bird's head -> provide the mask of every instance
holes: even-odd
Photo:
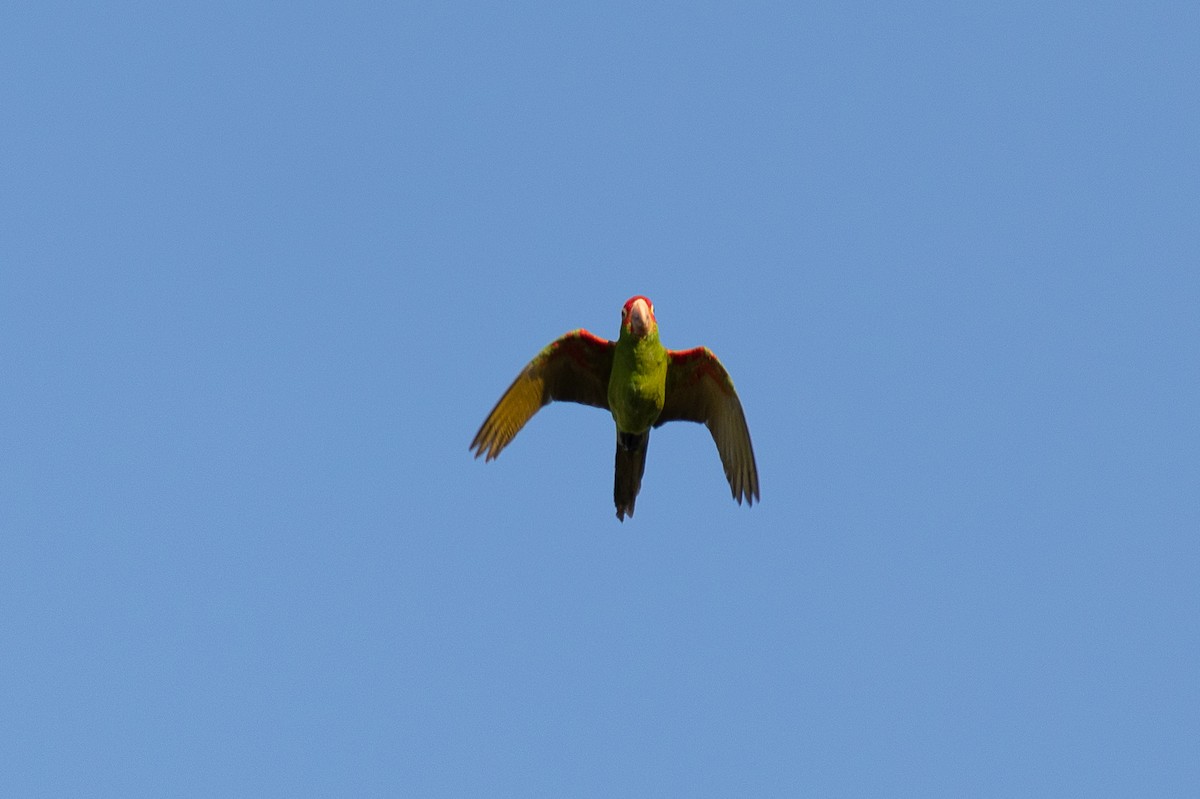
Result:
[[[622,328],[638,338],[643,337],[657,328],[654,314],[653,305],[648,298],[638,295],[627,300],[622,309]]]

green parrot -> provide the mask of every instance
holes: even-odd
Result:
[[[470,446],[477,458],[486,454],[486,462],[495,458],[537,411],[552,401],[570,401],[610,410],[616,425],[614,500],[619,521],[632,514],[644,471],[650,429],[676,419],[706,424],[715,442],[734,498],[751,506],[759,497],[759,483],[751,441],[743,410],[729,375],[711,351],[703,347],[679,351],[666,349],[660,342],[653,304],[645,296],[634,296],[622,308],[620,333],[617,342],[607,341],[583,329],[572,330],[549,344],[523,369],[486,418]]]

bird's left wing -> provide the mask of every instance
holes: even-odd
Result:
[[[485,455],[488,461],[494,459],[536,412],[551,401],[568,401],[608,409],[607,391],[615,344],[580,328],[561,336],[545,348],[522,370],[483,423],[470,446],[476,456]]]
[[[654,426],[676,419],[704,423],[708,428],[716,444],[733,496],[740,504],[744,498],[748,505],[759,499],[759,482],[750,436],[741,404],[728,373],[712,352],[705,347],[681,351],[670,350],[669,355],[664,408]]]

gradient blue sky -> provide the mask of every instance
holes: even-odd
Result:
[[[1200,13],[1196,4],[1022,3],[440,4],[8,3],[0,13],[0,487],[0,793],[7,796],[1176,796],[1200,794]],[[746,408],[762,478],[761,506],[731,502],[711,439],[694,424],[656,430],[635,519],[620,525],[612,514],[612,421],[596,409],[558,405],[541,412],[495,464],[472,460],[466,445],[502,390],[539,347],[575,326],[615,337],[621,303],[638,292],[653,298],[668,347],[710,346],[731,370]]]

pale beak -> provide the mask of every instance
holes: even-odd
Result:
[[[646,335],[650,329],[652,318],[650,310],[646,303],[642,300],[637,300],[630,309],[630,328],[632,333],[640,337]]]

